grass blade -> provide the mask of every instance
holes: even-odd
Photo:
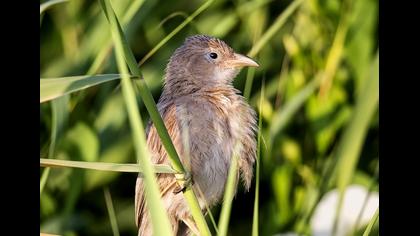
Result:
[[[309,97],[320,85],[320,80],[315,78],[309,83],[297,94],[289,101],[284,105],[283,109],[277,111],[273,116],[272,123],[270,131],[271,140],[279,134],[286,126],[293,116]]]
[[[50,172],[50,168],[48,167],[46,168],[45,169],[42,174],[40,182],[40,195],[41,195],[45,186]]]
[[[97,53],[94,61],[88,70],[87,74],[93,74],[98,73],[99,70],[100,72],[101,67],[104,63],[112,48],[112,42],[110,38],[109,40],[104,43],[104,45],[99,53]],[[138,11],[139,11],[145,1],[146,0],[134,0],[128,8],[128,10],[125,14],[122,20],[122,23],[123,27],[127,25]]]
[[[142,168],[137,164],[130,164],[110,163],[98,162],[76,161],[62,160],[52,159],[48,159],[40,158],[40,167],[48,167],[57,168],[61,167],[74,168],[78,168],[91,170],[108,171],[118,172],[135,173],[143,173]],[[173,174],[178,173],[173,170],[170,166],[162,164],[156,164],[158,165],[153,165],[154,173],[164,173]]]
[[[167,42],[188,24],[196,17],[202,12],[210,6],[214,1],[215,0],[208,0],[202,5],[193,13],[189,16],[187,18],[162,40],[150,51],[140,60],[139,65],[141,65],[148,59]]]
[[[216,233],[216,235],[219,235],[219,233],[216,222],[215,221],[212,212],[211,214],[211,210],[208,205],[206,201],[205,204],[205,205],[207,212],[209,215],[210,220],[214,229]],[[199,196],[203,199],[205,199],[205,195],[204,194],[199,187],[197,188]]]
[[[51,102],[52,109],[52,117],[50,145],[49,146],[48,157],[51,158],[54,156],[55,149],[57,137],[61,135],[63,128],[67,120],[67,105],[69,101],[68,96],[65,96]],[[41,195],[44,188],[48,178],[51,169],[47,167],[44,171],[41,177],[40,184],[40,193]]]
[[[339,24],[333,40],[332,45],[328,54],[325,68],[320,87],[319,94],[321,96],[326,96],[332,85],[333,79],[336,72],[341,61],[342,55],[344,48],[345,41],[348,29],[349,29],[348,18],[348,10],[349,12],[348,6],[350,1],[348,0],[342,2],[343,5]]]
[[[288,6],[284,11],[283,13],[279,15],[279,16],[270,27],[262,36],[252,48],[248,54],[248,56],[253,57],[257,55],[258,53],[268,42],[283,25],[286,21],[297,8],[303,1],[304,0],[296,0]]]
[[[373,189],[378,182],[379,174],[379,162],[378,162],[375,170],[374,175],[369,185],[368,192],[363,203],[361,210],[358,215],[354,224],[353,231],[353,235],[359,227],[362,217],[366,208],[366,206],[368,203],[368,201],[373,191]],[[379,160],[379,158],[377,159]]]
[[[250,96],[252,88],[252,85],[255,73],[255,68],[249,68],[247,71],[247,75],[245,85],[244,92],[243,94],[247,101],[249,101]]]
[[[114,236],[120,236],[119,231],[116,216],[113,205],[111,195],[109,191],[109,188],[105,188],[104,191],[104,196],[108,212],[110,220],[112,231]]]
[[[65,95],[88,88],[99,84],[118,79],[120,79],[122,75],[116,74],[105,74],[101,75],[90,75],[76,76],[57,78],[40,78],[40,103],[42,103]],[[130,78],[137,78],[134,76],[130,76]]]
[[[336,216],[339,216],[344,195],[344,192],[352,177],[358,161],[365,136],[367,132],[369,123],[378,105],[379,93],[379,52],[378,52],[371,69],[372,74],[367,80],[364,85],[364,89],[359,94],[357,98],[356,106],[353,113],[354,115],[350,121],[344,132],[343,137],[340,141],[336,155],[338,161],[335,173],[337,173],[337,184],[340,194]],[[336,217],[336,222],[338,221],[338,217]]]
[[[140,91],[140,95],[143,100],[145,105],[156,128],[163,145],[168,154],[172,166],[177,172],[185,173],[185,170],[181,162],[174,146],[168,133],[152,96],[145,83],[144,79],[140,79],[138,85]],[[112,26],[113,37],[118,37],[116,48],[116,51],[121,51],[121,53],[125,58],[127,64],[132,74],[142,78],[140,70],[138,67],[134,56],[128,45],[114,12],[111,8],[106,9],[104,1],[100,0],[107,18]],[[190,208],[193,217],[201,234],[204,235],[210,235],[210,231],[207,225],[198,202],[196,195],[190,187],[187,187],[183,194]],[[123,79],[123,86],[130,87],[129,91],[132,92],[131,85],[128,80],[126,84]],[[135,106],[134,99],[132,106]]]
[[[232,202],[235,192],[236,188],[236,184],[238,177],[238,157],[235,151],[234,152],[234,154],[231,160],[231,163],[227,180],[225,187],[222,209],[220,215],[219,223],[218,228],[219,232],[218,236],[226,236],[228,231],[229,221],[231,210]]]
[[[166,211],[161,200],[159,188],[149,155],[142,121],[137,105],[136,97],[129,77],[127,76],[128,72],[127,66],[124,61],[128,51],[132,54],[131,50],[128,48],[127,43],[124,38],[116,16],[109,1],[100,0],[101,6],[109,22],[112,36],[115,46],[116,59],[119,71],[123,74],[121,81],[123,94],[128,114],[135,146],[136,155],[139,163],[143,168],[143,174],[145,182],[145,187],[146,201],[151,217],[154,235],[172,235],[171,228],[172,228]]]
[[[364,233],[363,232],[363,236],[367,236],[369,235],[371,231],[373,226],[376,222],[379,217],[379,206],[377,210],[376,210],[374,215],[370,221]]]
[[[67,0],[51,0],[41,4],[40,7],[40,15],[46,10],[51,7],[55,5],[61,3],[69,1]]]
[[[263,107],[262,104],[263,99],[265,95],[264,93],[265,87],[265,82],[263,81],[261,92],[260,102],[259,109],[258,133],[257,142],[257,148],[256,169],[256,182],[255,193],[254,204],[253,219],[252,232],[252,236],[258,236],[258,224],[259,216],[258,218],[259,210],[259,190],[260,182],[259,184],[260,174],[260,169],[261,145],[262,119],[262,115],[261,117]]]

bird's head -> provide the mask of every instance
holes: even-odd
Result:
[[[200,87],[223,86],[231,83],[242,67],[250,66],[255,67],[259,66],[255,61],[246,56],[237,53],[229,46],[221,40],[213,37],[202,35],[196,35],[187,38],[181,47],[178,48],[171,57],[166,69],[165,84],[171,86],[176,86],[172,89],[182,89],[182,86]]]

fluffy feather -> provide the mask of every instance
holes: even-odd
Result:
[[[256,151],[255,133],[257,128],[255,112],[245,101],[231,83],[239,71],[237,67],[229,66],[229,61],[234,60],[236,55],[228,45],[219,39],[201,35],[187,38],[182,46],[176,50],[170,60],[166,69],[164,89],[158,104],[158,108],[171,138],[184,166],[191,166],[192,177],[194,182],[193,189],[197,196],[203,212],[207,203],[210,208],[222,200],[227,177],[235,144],[239,143],[239,169],[245,188],[249,189],[252,180]],[[181,221],[192,217],[182,193],[177,194],[172,191],[176,188],[174,176],[169,174],[157,174],[164,205],[168,212],[174,233],[185,235],[189,234],[188,230],[177,230],[185,227]],[[139,235],[152,235],[152,227],[144,196],[144,187],[142,179],[138,177],[136,185],[136,195],[135,204],[137,224],[139,228]],[[147,132],[147,143],[152,155],[152,162],[156,164],[170,164],[167,154],[161,142],[155,127],[150,123]],[[188,147],[189,159],[186,155],[182,137],[188,137]],[[207,56],[212,52],[218,55],[217,61]],[[197,188],[200,188],[204,196],[198,194]],[[188,132],[186,136],[182,132]]]

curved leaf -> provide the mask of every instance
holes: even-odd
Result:
[[[88,88],[95,85],[121,78],[121,74],[105,74],[101,75],[90,75],[76,76],[56,78],[40,78],[40,103],[42,103],[62,96],[74,92]],[[131,76],[131,78],[136,78],[135,76]]]
[[[46,10],[54,5],[65,2],[69,1],[67,0],[53,0],[46,2],[40,5],[40,14],[41,14]]]
[[[40,167],[61,167],[78,168],[94,170],[107,171],[124,172],[137,173],[142,171],[141,167],[137,164],[126,164],[112,163],[96,162],[76,161],[49,159],[40,158]],[[172,174],[177,172],[167,165],[163,165],[159,164],[160,165],[153,165],[154,169],[156,173],[168,173]]]
[[[109,24],[115,47],[115,54],[118,70],[124,75],[121,80],[122,91],[127,111],[133,138],[135,151],[138,162],[142,168],[144,178],[145,190],[145,198],[148,210],[150,215],[153,231],[155,235],[171,235],[172,233],[170,221],[163,203],[160,198],[159,186],[157,182],[149,155],[150,155],[147,145],[143,126],[141,120],[141,115],[137,107],[136,98],[132,84],[127,75],[128,73],[128,69],[124,59],[127,54],[132,54],[114,11],[109,0],[100,0],[100,4]],[[138,69],[136,75],[142,76]]]

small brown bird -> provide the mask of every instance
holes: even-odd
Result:
[[[249,190],[253,174],[253,166],[255,161],[256,149],[255,133],[257,128],[255,112],[233,86],[232,82],[242,67],[248,66],[259,67],[257,63],[246,56],[236,53],[226,43],[219,39],[203,35],[196,35],[187,38],[181,47],[176,50],[169,60],[166,70],[163,92],[157,105],[166,127],[184,166],[190,167],[193,183],[192,187],[198,199],[201,209],[205,212],[206,206],[211,207],[219,203],[222,199],[230,165],[234,152],[238,153],[238,179],[240,171],[245,188]],[[192,232],[197,234],[197,230],[182,192],[176,192],[177,185],[173,174],[158,174],[157,176],[163,202],[168,214],[175,235],[188,235]],[[145,236],[152,235],[152,227],[149,213],[145,204],[143,179],[139,177],[136,184],[135,208],[136,212],[136,223],[139,229],[138,234]],[[146,131],[148,147],[152,156],[152,162],[156,164],[170,164],[167,153],[161,142],[155,127],[150,123]]]

